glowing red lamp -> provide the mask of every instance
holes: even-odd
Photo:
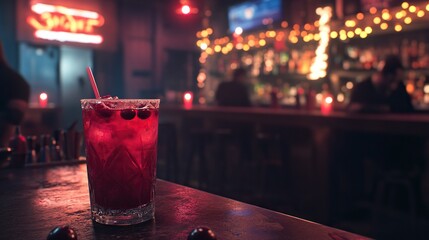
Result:
[[[189,92],[185,92],[183,96],[183,102],[185,109],[188,109],[192,107],[193,99],[193,93],[188,91]]]
[[[181,7],[181,11],[183,15],[184,13],[186,15],[190,13],[191,11],[191,9],[189,5],[184,5]]]
[[[48,103],[48,97],[47,93],[43,92],[39,95],[39,103],[40,107],[44,108],[47,107]]]
[[[326,96],[328,97],[324,98],[321,104],[321,110],[322,114],[329,114],[332,110],[333,98],[330,96]]]

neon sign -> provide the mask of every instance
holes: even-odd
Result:
[[[36,14],[27,17],[27,23],[35,29],[34,36],[41,39],[58,41],[63,42],[73,42],[93,44],[101,44],[103,41],[103,36],[96,34],[96,30],[104,25],[104,17],[97,12],[78,9],[68,8],[63,6],[59,6],[40,3],[36,3],[31,6],[31,10]]]

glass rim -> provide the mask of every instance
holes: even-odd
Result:
[[[151,101],[160,102],[160,99],[107,99],[99,98],[101,99],[94,98],[90,98],[92,99],[80,99],[81,102],[88,102],[111,101],[116,102],[114,101],[123,102],[130,102],[147,101]]]
[[[100,105],[100,104],[104,106],[103,108],[114,110],[133,109],[159,109],[160,101],[160,99],[80,99],[81,107],[83,109],[93,109],[94,106]]]

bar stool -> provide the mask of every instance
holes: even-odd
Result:
[[[178,170],[177,147],[177,132],[176,127],[174,123],[159,123],[158,146],[158,172],[163,174],[166,179],[174,181],[178,181],[178,176],[179,168]]]
[[[211,155],[214,172],[216,173],[214,179],[214,189],[218,191],[222,194],[241,194],[243,191],[245,186],[249,186],[249,178],[250,176],[249,165],[252,161],[252,130],[246,126],[238,126],[232,123],[223,123],[212,130],[212,150],[215,153]]]
[[[386,229],[390,229],[390,227],[386,227],[384,221],[389,221],[389,219],[401,219],[401,227],[407,227],[411,230],[407,234],[410,239],[414,239],[416,233],[417,221],[417,193],[415,188],[417,180],[410,176],[408,176],[398,172],[390,172],[385,174],[377,184],[373,209],[372,219],[374,228],[373,230],[376,235],[383,234],[379,230]],[[404,226],[403,224],[407,224],[409,226]],[[406,201],[405,205],[402,200]],[[405,199],[401,198],[405,196]]]
[[[211,134],[210,130],[202,128],[192,128],[189,130],[189,134],[187,138],[187,143],[185,147],[185,169],[184,184],[189,185],[191,184],[192,169],[193,170],[197,170],[197,183],[200,188],[207,187],[208,181],[208,174],[209,172],[207,167],[206,148],[210,140]],[[198,167],[195,169],[194,163],[196,163]]]

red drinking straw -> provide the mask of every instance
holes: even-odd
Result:
[[[100,96],[96,82],[91,69],[88,65],[86,68],[88,76],[89,76],[90,82],[94,93],[96,98],[99,99],[100,97]]]

